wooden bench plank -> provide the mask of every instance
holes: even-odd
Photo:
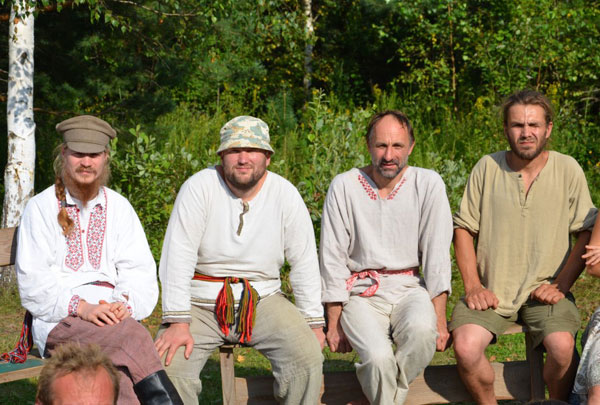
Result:
[[[444,365],[442,366],[428,366],[423,374],[418,377],[410,384],[406,405],[415,405],[436,404],[466,401],[473,401],[459,377],[455,365]],[[495,384],[496,399],[513,399],[527,402],[530,398],[530,386],[526,383],[529,379],[529,367],[526,361],[517,361],[502,363],[493,362],[492,366],[496,375]],[[320,404],[340,404],[363,397],[362,392],[354,371],[330,372],[324,374],[321,390]],[[238,405],[248,404],[263,405],[277,404],[272,395],[274,380],[272,376],[252,376],[248,377],[235,377],[236,400],[228,403]]]
[[[534,399],[544,399],[545,389],[542,375],[543,353],[541,349],[533,349],[531,340],[526,327],[514,323],[506,330],[505,335],[525,332],[527,361],[516,361],[503,363],[491,362],[495,375],[494,389],[497,399],[513,399],[523,401]],[[406,403],[416,405],[469,401],[473,401],[460,379],[455,365],[446,365],[442,366],[428,366],[423,373],[411,383]],[[276,404],[272,395],[274,379],[270,376],[235,377],[234,371],[233,348],[238,345],[225,345],[220,348],[221,371],[223,387],[223,405],[254,404]],[[354,371],[325,373],[321,388],[321,404],[338,404],[357,399],[363,395]]]
[[[4,363],[0,363],[0,383],[10,382],[26,378],[38,377],[43,367],[44,363],[43,359],[34,354],[29,354],[26,362],[20,364]]]
[[[0,266],[12,265],[15,263],[16,247],[17,246],[16,239],[17,234],[15,232],[17,228],[14,227],[10,228],[4,228],[0,229]]]

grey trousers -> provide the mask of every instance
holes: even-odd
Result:
[[[251,339],[247,344],[261,352],[271,362],[274,379],[274,397],[282,404],[300,404],[313,405],[318,403],[321,383],[323,358],[318,340],[296,307],[279,293],[260,300],[257,306],[256,319]],[[194,347],[190,358],[186,360],[183,355],[184,347],[178,349],[169,366],[164,368],[186,405],[198,404],[198,397],[202,388],[199,375],[207,360],[215,349],[225,343],[237,343],[240,336],[234,333],[237,323],[232,328],[228,337],[222,333],[217,323],[214,311],[192,305],[192,319],[190,330],[194,340]],[[164,332],[165,327],[160,328],[157,338]]]
[[[122,405],[140,404],[133,389],[133,385],[150,375],[155,373],[162,369],[162,364],[153,343],[152,337],[144,327],[132,318],[127,318],[116,325],[107,325],[100,327],[90,322],[74,317],[67,317],[51,330],[46,343],[46,352],[50,352],[59,345],[71,342],[75,342],[82,345],[97,344],[110,359],[118,370],[120,378],[118,404]]]
[[[361,362],[356,364],[357,376],[364,394],[371,403],[383,405],[404,403],[410,382],[416,378],[429,363],[435,352],[437,333],[435,310],[426,289],[418,288],[408,289],[400,301],[393,305],[388,303],[377,297],[369,297],[351,296],[348,303],[343,308],[341,322],[344,331],[350,343],[359,355]],[[392,344],[396,345],[395,351]]]

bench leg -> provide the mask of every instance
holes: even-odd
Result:
[[[223,405],[235,405],[236,401],[235,376],[234,367],[233,347],[220,347],[219,351],[220,357],[220,366],[222,386]]]
[[[529,333],[525,333],[526,343],[526,356],[530,371],[531,395],[531,400],[540,400],[545,399],[545,384],[543,378],[543,351],[541,346],[537,348],[533,347],[532,339]]]

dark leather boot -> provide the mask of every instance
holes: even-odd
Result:
[[[161,370],[148,376],[133,386],[136,395],[142,405],[167,405],[171,404],[176,405],[183,405],[183,402],[164,370]]]

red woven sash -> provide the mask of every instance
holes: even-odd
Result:
[[[359,295],[367,298],[373,296],[376,292],[380,285],[380,281],[379,274],[392,275],[407,275],[418,276],[418,268],[413,268],[398,270],[374,269],[366,269],[359,272],[353,272],[351,276],[346,281],[346,289],[350,291],[358,279],[362,279],[369,278],[376,282]]]
[[[27,354],[30,352],[33,345],[33,341],[31,329],[32,321],[32,316],[27,310],[23,322],[21,334],[18,342],[14,350],[10,352],[0,354],[0,360],[5,362],[14,363],[24,363],[27,359]]]

